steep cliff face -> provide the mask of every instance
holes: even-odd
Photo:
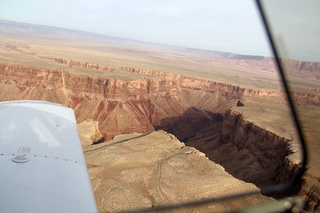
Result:
[[[187,77],[183,75],[172,73],[153,70],[132,68],[128,67],[122,67],[116,68],[87,62],[83,62],[70,60],[66,60],[58,58],[50,58],[55,61],[55,62],[65,64],[71,67],[81,67],[91,69],[98,69],[113,72],[118,70],[135,73],[144,74],[160,77],[164,77],[177,80],[186,84],[180,86],[186,86],[195,89],[204,89],[208,91],[217,91],[217,88],[224,88],[224,92],[231,92],[231,94],[225,94],[227,95],[239,98],[240,96],[255,97],[267,97],[277,101],[286,102],[286,96],[283,91],[273,90],[258,90],[246,89],[229,85],[201,79]],[[233,55],[227,54],[223,59],[219,59],[230,65],[246,68],[246,69],[276,73],[278,72],[276,68],[274,58],[257,56]],[[307,78],[315,80],[320,80],[320,63],[314,62],[308,62],[286,59],[282,59],[281,62],[288,73],[293,76]],[[305,94],[296,92],[292,92],[292,96],[296,104],[304,106],[309,105],[320,106],[320,95],[314,94]],[[190,80],[194,83],[190,85],[188,84]],[[233,93],[236,92],[236,95]]]
[[[286,59],[282,59],[281,62],[287,72],[295,76],[300,77],[307,78],[315,80],[320,80],[320,63],[318,62],[314,62],[302,61]]]
[[[57,63],[63,64],[67,65],[71,67],[81,67],[89,69],[96,69],[100,70],[113,71],[114,69],[114,68],[110,66],[100,65],[95,63],[85,62],[70,60],[68,60],[60,58],[55,58],[41,57],[45,59],[50,59],[55,61]]]
[[[244,177],[245,180],[256,183],[256,184],[261,186],[265,185],[265,186],[282,182],[288,181],[298,169],[301,159],[295,154],[297,150],[294,147],[291,140],[266,130],[243,118],[241,113],[229,109],[226,111],[225,118],[223,123],[221,139],[222,139],[223,143],[231,143],[236,146],[237,150],[241,152],[243,150],[249,153],[256,158],[256,168],[251,167],[250,166],[246,169],[248,173],[248,177]]]
[[[248,102],[244,101],[243,106],[234,108],[227,110],[223,121],[220,125],[216,123],[197,133],[197,136],[188,141],[187,145],[192,146],[205,153],[209,159],[221,165],[231,174],[239,179],[254,183],[260,187],[282,183],[286,182],[295,176],[300,171],[302,158],[299,145],[296,141],[295,130],[288,128],[288,120],[285,121],[286,114],[280,107],[280,105],[276,105],[278,114],[268,112],[268,115],[272,117],[271,121],[273,125],[280,125],[280,129],[275,129],[274,126],[270,126],[265,116],[258,116],[253,111],[258,109],[262,113],[267,113],[262,103],[258,106],[250,107],[246,110],[243,110]],[[302,196],[306,202],[306,210],[313,211],[319,208],[319,199],[320,194],[318,173],[309,168],[304,176],[301,185],[294,186],[289,193],[296,195],[298,194]],[[251,119],[248,118],[247,112],[251,112]],[[260,118],[265,118],[262,122],[258,123]],[[318,167],[312,164],[310,168]],[[280,194],[276,196],[284,196]],[[284,120],[280,123],[279,120]],[[307,141],[309,146],[310,141]]]
[[[235,66],[251,70],[274,73],[279,73],[274,58],[270,57],[255,56],[245,55],[241,55],[229,53],[221,56],[223,57],[213,59],[218,62]],[[288,59],[281,59],[280,62],[285,72],[291,76],[297,77],[301,77],[305,79],[317,80],[318,82],[320,79],[320,62],[313,62],[296,60]]]
[[[285,92],[281,91],[271,90],[258,90],[246,89],[243,93],[243,97],[265,97],[272,100],[285,103],[287,102],[287,100]],[[291,95],[295,104],[303,106],[320,106],[320,95],[316,94],[307,94],[295,92],[291,92]]]
[[[266,97],[281,101],[286,101],[282,91],[250,90],[231,85],[219,83],[203,79],[185,76],[177,74],[137,69],[121,68],[127,71],[148,74],[158,76],[154,78],[146,78],[128,82],[116,79],[101,78],[83,74],[77,74],[59,70],[46,70],[20,65],[0,63],[0,85],[1,89],[0,101],[19,99],[35,99],[51,101],[67,105],[75,110],[78,122],[88,119],[92,119],[99,122],[99,126],[106,140],[110,140],[115,135],[134,132],[146,132],[156,129],[163,129],[174,134],[182,141],[194,136],[197,131],[212,122],[220,121],[226,109],[236,105],[238,99],[245,96]],[[320,96],[314,95],[307,95],[295,93],[294,95],[300,104],[320,105]],[[71,63],[61,59],[63,63]]]
[[[19,99],[35,99],[44,100],[61,103],[67,105],[75,110],[78,123],[88,119],[92,119],[99,122],[99,127],[106,140],[112,139],[114,135],[136,132],[148,132],[155,129],[165,129],[170,132],[175,134],[181,139],[185,139],[194,135],[196,130],[193,126],[200,128],[207,123],[221,118],[221,114],[228,108],[234,106],[237,102],[236,98],[240,96],[238,92],[239,88],[229,85],[225,85],[199,79],[176,75],[171,78],[157,78],[143,79],[127,82],[115,79],[99,78],[87,75],[70,73],[62,70],[43,70],[27,66],[6,64],[0,64],[0,71],[1,78],[0,82],[2,90],[0,96],[0,101]],[[177,129],[178,124],[184,125]]]
[[[278,72],[274,58],[270,57],[256,56],[246,55],[242,55],[230,53],[221,54],[221,57],[212,58],[213,60],[222,63],[257,71],[276,73]],[[297,77],[301,77],[314,80],[320,80],[320,62],[313,62],[296,60],[288,59],[282,59],[280,60],[286,72],[293,76]],[[45,59],[49,59],[53,60],[58,63],[67,65],[71,67],[81,67],[91,69],[96,69],[110,71],[114,71],[119,70],[138,73],[141,73],[159,76],[164,76],[169,74],[169,73],[152,70],[139,69],[127,67],[119,67],[117,68],[109,66],[102,65],[94,63],[77,61],[71,60],[67,60],[60,58],[51,58],[45,57]]]
[[[208,126],[207,129],[203,129],[203,133],[198,132],[198,136],[191,139],[187,144],[196,148],[207,155],[209,159],[221,165],[231,174],[239,179],[253,183],[260,187],[270,186],[282,182],[287,182],[297,170],[301,159],[294,155],[296,151],[292,146],[292,142],[289,138],[282,137],[258,126],[251,121],[245,119],[241,113],[235,110],[229,109],[225,113],[223,122]]]

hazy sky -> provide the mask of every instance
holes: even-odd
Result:
[[[270,55],[269,47],[265,38],[264,30],[261,24],[260,18],[254,0],[134,0],[49,0],[0,0],[0,19],[75,29],[99,33],[114,36],[138,40],[175,45],[179,46],[256,55]]]

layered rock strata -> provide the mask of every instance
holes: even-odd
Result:
[[[207,127],[207,129],[203,130],[206,134],[199,133],[199,137],[194,137],[187,144],[196,148],[205,153],[213,161],[222,165],[232,175],[244,181],[253,183],[260,187],[270,186],[276,184],[288,181],[298,170],[301,159],[297,152],[294,148],[290,139],[278,135],[266,130],[243,118],[242,114],[234,110],[228,109],[225,114],[223,123],[217,123]]]
[[[276,67],[274,58],[269,57],[257,56],[240,55],[236,54],[226,53],[225,55],[221,54],[222,57],[213,58],[213,60],[221,63],[243,68],[250,70],[254,70],[258,71],[276,73],[278,72]],[[295,60],[287,59],[281,59],[280,61],[282,65],[286,72],[292,76],[301,77],[307,79],[320,80],[320,62],[312,62]],[[157,74],[162,74],[166,72],[159,72],[151,70],[147,70],[124,67],[117,68],[88,62],[83,62],[71,60],[67,60],[60,58],[51,58],[45,57],[45,59],[49,59],[53,60],[58,63],[67,65],[71,67],[80,67],[92,69],[96,69],[109,71],[113,71],[120,70],[134,72],[143,73],[147,72]]]
[[[280,135],[259,126],[250,120],[244,117],[236,108],[227,110],[223,122],[211,124],[197,133],[196,137],[191,138],[186,145],[194,147],[205,153],[210,160],[223,166],[230,174],[239,179],[256,184],[260,188],[287,182],[296,175],[301,168],[301,162],[302,158],[300,150],[299,144],[295,142],[289,134]],[[301,195],[304,199],[306,203],[305,211],[313,211],[319,209],[320,199],[319,201],[320,192],[319,177],[307,170],[303,177],[301,185],[297,185],[285,194],[275,194],[276,196]]]
[[[246,164],[253,168],[245,169],[252,174],[246,176],[242,173],[243,177],[240,178],[250,182],[254,182],[260,186],[265,186],[277,183],[288,181],[297,170],[301,161],[301,157],[292,144],[294,142],[288,138],[282,137],[276,134],[266,130],[243,118],[241,113],[228,109],[225,114],[225,119],[223,123],[222,134],[221,138],[223,143],[232,143],[240,152],[244,150],[250,153],[250,156],[254,156],[256,159],[254,164]]]
[[[210,137],[215,140],[221,149],[225,149],[225,156],[230,153],[230,158],[237,166],[239,173],[235,172],[234,176],[250,181],[262,186],[267,183],[285,181],[288,175],[285,165],[294,165],[287,156],[291,153],[287,146],[289,141],[273,135],[249,122],[240,119],[241,115],[235,115],[231,112],[226,114],[223,129],[221,121],[227,108],[242,104],[237,100],[242,97],[268,97],[278,101],[285,101],[282,91],[250,90],[234,86],[172,73],[138,70],[138,72],[143,72],[157,77],[127,82],[115,79],[100,78],[88,75],[71,73],[61,70],[45,70],[27,66],[1,63],[0,68],[0,101],[19,99],[32,99],[45,100],[64,104],[74,109],[79,123],[86,121],[90,118],[97,125],[102,134],[101,138],[95,138],[86,143],[89,144],[102,139],[109,141],[116,135],[137,132],[143,133],[152,131],[156,129],[162,129],[174,134],[182,141],[204,137]],[[319,106],[320,100],[319,95],[311,95],[294,93],[297,102],[302,104]],[[207,135],[204,130],[212,127],[214,135]],[[136,73],[136,69],[132,70],[125,68],[121,69]],[[256,137],[264,143],[254,143]],[[263,153],[265,145],[271,151]],[[271,160],[275,165],[270,165],[266,160]],[[199,144],[208,142],[210,140],[203,140]],[[215,161],[222,164],[222,160],[215,159]],[[267,144],[267,139],[273,140]],[[231,155],[233,148],[236,152]],[[215,132],[220,128],[220,133]],[[231,171],[226,165],[226,170]],[[218,135],[222,133],[222,139]],[[295,171],[296,167],[290,168]],[[281,171],[286,171],[281,175]],[[243,163],[239,164],[240,159]]]
[[[219,57],[212,59],[223,64],[227,64],[233,66],[244,68],[248,70],[254,70],[262,72],[278,73],[277,67],[274,58],[270,57],[256,56],[244,55],[240,55],[231,53],[227,53],[222,55]],[[319,81],[320,79],[320,63],[318,62],[303,61],[299,60],[287,59],[280,59],[281,66],[282,66],[285,72],[291,76],[307,79]]]
[[[43,70],[31,67],[19,65],[0,64],[1,86],[0,101],[19,99],[34,99],[51,101],[67,105],[75,110],[78,122],[81,122],[87,119],[91,119],[99,122],[99,127],[106,140],[110,140],[114,135],[136,132],[147,132],[154,129],[164,129],[177,135],[181,140],[193,136],[195,132],[192,127],[199,124],[199,128],[207,123],[221,118],[221,114],[228,108],[234,106],[241,95],[239,92],[239,87],[188,77],[176,75],[171,78],[153,78],[127,82],[115,79],[99,78],[87,75],[70,73],[62,70]],[[176,123],[181,124],[185,123],[183,128],[177,128]],[[186,119],[191,122],[186,123]]]
[[[98,122],[99,128],[102,133],[101,139],[111,140],[115,135],[139,132],[143,133],[158,129],[162,129],[175,135],[182,141],[186,141],[196,136],[198,132],[213,123],[221,122],[225,116],[222,132],[222,143],[231,142],[240,150],[247,150],[257,161],[250,166],[254,167],[257,163],[256,174],[238,174],[237,177],[259,184],[269,184],[278,174],[283,161],[291,153],[288,148],[289,140],[274,135],[242,119],[240,114],[234,114],[235,112],[229,111],[224,115],[225,110],[238,104],[238,99],[244,96],[271,96],[281,98],[283,97],[281,92],[247,90],[234,86],[171,73],[169,78],[158,77],[127,82],[115,79],[99,78],[87,75],[70,73],[62,70],[44,70],[20,65],[0,64],[2,92],[0,96],[1,100],[24,99],[36,99],[57,102],[67,105],[75,110],[78,122],[80,123],[88,119]],[[101,141],[98,137],[94,141]],[[161,72],[155,74],[161,76]]]

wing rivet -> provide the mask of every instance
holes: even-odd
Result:
[[[12,161],[16,163],[24,163],[29,161],[29,159],[22,155],[17,155],[16,157],[12,158]]]

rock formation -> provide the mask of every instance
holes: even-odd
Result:
[[[280,136],[258,126],[251,121],[243,118],[242,112],[228,109],[225,114],[223,123],[220,127],[216,125],[211,127],[212,131],[211,137],[203,138],[193,138],[186,144],[194,147],[206,153],[211,160],[224,166],[227,171],[239,179],[253,183],[260,187],[264,187],[288,181],[292,177],[291,175],[298,170],[300,161],[302,156],[288,157],[296,152],[292,144],[293,142],[288,138]],[[210,133],[210,130],[205,130],[206,132]]]
[[[102,142],[103,138],[104,140],[102,133],[100,132],[98,122],[91,119],[88,119],[83,121],[77,125],[78,127],[79,134],[82,147],[83,147],[97,143]]]
[[[246,55],[242,55],[230,53],[226,53],[224,54],[220,54],[220,57],[212,59],[220,63],[228,64],[234,66],[244,68],[248,70],[253,70],[263,72],[278,73],[277,69],[275,65],[275,59],[271,57],[255,56]],[[320,79],[320,62],[313,62],[297,60],[287,59],[281,59],[280,61],[286,73],[291,76],[307,79],[319,81]]]
[[[139,209],[157,207],[163,205],[174,204],[237,193],[251,191],[260,191],[252,184],[246,183],[235,178],[226,172],[223,167],[207,159],[204,154],[193,148],[185,146],[172,135],[161,131],[158,131],[143,135],[134,135],[127,138],[116,137],[112,142],[86,147],[84,150],[95,195],[99,212],[128,211]],[[258,195],[245,197],[240,200],[233,200],[217,203],[212,203],[201,206],[190,207],[181,209],[172,210],[172,212],[191,212],[195,211],[204,212],[224,212],[250,205],[256,205],[272,201],[272,199]]]

